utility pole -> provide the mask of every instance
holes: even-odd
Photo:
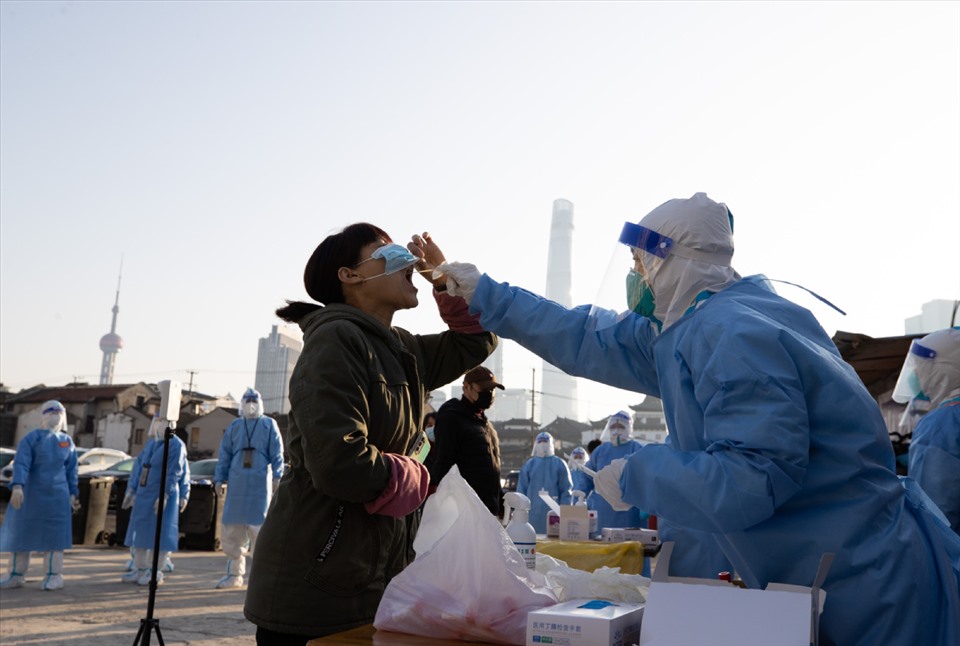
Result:
[[[188,388],[188,393],[192,395],[193,390],[192,386],[193,382],[193,377],[196,373],[197,371],[192,370],[188,370],[190,377]]]

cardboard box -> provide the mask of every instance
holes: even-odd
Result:
[[[741,646],[807,646],[817,643],[819,617],[827,594],[821,587],[833,560],[833,554],[824,554],[812,587],[770,583],[765,589],[742,589],[720,580],[667,576],[673,542],[664,542],[662,547],[647,598],[646,609],[639,642],[640,646],[674,646],[734,644]],[[691,621],[691,609],[695,609],[696,621]]]
[[[547,512],[546,520],[547,522],[547,537],[559,538],[560,532],[560,514],[551,510]],[[589,533],[591,537],[596,536],[598,529],[598,516],[596,510],[588,509],[589,523]]]
[[[601,538],[603,541],[612,542],[637,541],[648,547],[656,547],[659,543],[658,530],[638,528],[603,528],[601,531]]]
[[[579,541],[585,541],[590,540],[590,524],[589,511],[587,507],[580,505],[560,505],[560,519],[559,536],[560,540]]]
[[[546,644],[554,646],[631,646],[638,640],[645,605],[593,599],[579,599],[561,603],[528,613],[526,640],[527,646],[542,646]]]

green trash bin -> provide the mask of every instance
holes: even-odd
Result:
[[[105,537],[105,525],[111,489],[115,478],[108,476],[97,477],[81,475],[78,479],[80,510],[74,513],[72,519],[72,541],[74,545],[89,545],[102,542]]]

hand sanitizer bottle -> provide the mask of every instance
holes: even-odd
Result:
[[[504,497],[505,512],[504,517],[510,519],[506,527],[506,531],[523,558],[528,569],[536,569],[536,532],[533,526],[528,522],[529,512],[531,505],[529,498],[518,492],[507,492]]]

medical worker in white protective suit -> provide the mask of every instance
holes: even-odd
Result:
[[[263,401],[258,391],[248,387],[241,400],[241,417],[231,423],[221,441],[218,463],[214,478],[215,486],[220,487],[226,486],[226,497],[222,519],[221,546],[227,557],[226,574],[216,583],[216,588],[243,587],[246,570],[245,557],[252,557],[258,533],[265,519],[271,498],[283,474],[283,443],[276,421],[263,414]]]
[[[11,552],[10,571],[0,582],[0,589],[18,588],[24,585],[32,551],[43,552],[44,578],[41,586],[43,590],[60,590],[64,585],[62,573],[64,550],[72,547],[72,512],[80,510],[76,450],[72,439],[66,432],[66,410],[59,401],[48,401],[41,406],[41,427],[28,433],[18,444],[13,464],[14,469],[11,484],[11,496],[0,532],[0,552]]]
[[[571,475],[567,465],[562,458],[556,456],[554,439],[549,432],[541,432],[536,436],[531,456],[522,466],[518,478],[517,491],[530,498],[531,506],[528,517],[530,523],[538,534],[547,534],[547,523],[546,518],[549,508],[547,504],[540,496],[540,491],[544,490],[561,505],[570,504],[572,484]]]
[[[520,288],[496,281],[468,263],[442,263],[450,292],[466,297],[484,329],[514,340],[567,373],[661,398],[670,434],[670,445],[648,445],[599,472],[594,487],[616,508],[626,508],[622,500],[686,530],[698,531],[703,541],[675,544],[693,569],[676,574],[716,577],[710,569],[714,551],[726,557],[750,588],[760,588],[773,581],[810,586],[824,552],[836,554],[824,586],[827,596],[820,624],[820,645],[955,645],[960,643],[960,538],[928,508],[932,503],[909,478],[902,483],[894,471],[894,454],[879,407],[811,313],[778,295],[764,275],[741,278],[733,268],[733,217],[725,206],[700,193],[661,204],[636,224],[626,223],[620,239],[633,256],[624,268],[629,313],[585,306],[569,309]]]
[[[589,458],[589,454],[584,447],[578,446],[571,451],[567,463],[568,467],[571,472],[572,476],[580,467],[584,466]]]
[[[922,416],[914,429],[909,449],[908,476],[917,482],[945,515],[953,530],[960,533],[960,327],[936,331],[912,342],[893,395],[893,400],[904,403],[919,399],[929,402],[929,412]]]
[[[131,471],[125,496],[122,505],[123,510],[132,508],[124,544],[132,549],[134,569],[121,577],[121,581],[135,583],[144,586],[149,585],[152,573],[157,514],[160,500],[166,420],[155,416],[149,431],[150,439],[137,458]],[[158,559],[161,571],[157,572],[157,584],[163,583],[165,565],[168,561],[170,553],[177,551],[179,538],[179,514],[186,508],[190,491],[190,473],[186,447],[183,441],[174,434],[169,441],[166,478],[163,489],[164,501]]]
[[[586,464],[590,470],[599,471],[610,464],[613,460],[627,457],[641,448],[641,444],[632,438],[632,419],[630,414],[625,411],[620,411],[610,416],[601,437],[602,444],[594,450]],[[645,528],[648,516],[635,507],[620,511],[613,509],[603,497],[594,493],[594,485],[593,478],[578,470],[573,476],[575,488],[584,492],[587,497],[588,507],[597,511],[598,529],[607,528]]]

